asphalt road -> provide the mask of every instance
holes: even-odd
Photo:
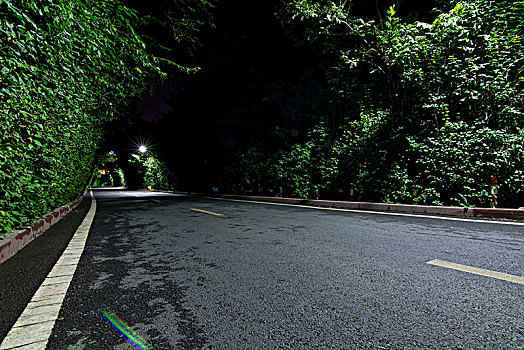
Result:
[[[96,191],[98,208],[87,243],[46,349],[135,349],[103,317],[102,311],[110,310],[156,349],[403,349],[524,349],[524,285],[427,264],[437,259],[524,277],[524,226],[326,210],[129,191]]]

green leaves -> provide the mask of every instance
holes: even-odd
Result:
[[[476,126],[470,126],[463,122],[448,123],[436,133],[421,142],[411,141],[411,146],[416,158],[416,162],[421,170],[417,180],[424,188],[441,194],[441,200],[452,205],[469,206],[486,206],[490,203],[487,195],[488,181],[491,176],[498,176],[501,186],[500,192],[503,204],[518,206],[523,199],[520,180],[522,180],[521,170],[524,165],[524,152],[522,146],[523,131],[516,134],[509,133],[501,130],[497,131],[486,127]]]
[[[150,80],[161,78],[162,74],[157,67],[156,59],[145,50],[145,44],[132,28],[139,19],[134,12],[124,7],[117,1],[72,1],[44,2],[31,0],[22,2],[16,6],[5,0],[0,13],[0,61],[2,85],[0,92],[1,107],[0,144],[10,146],[1,148],[0,167],[0,209],[5,215],[0,215],[0,231],[9,231],[22,224],[27,223],[51,209],[77,198],[81,195],[91,174],[96,149],[102,134],[102,126],[108,121],[115,118],[135,96],[139,96],[149,85]]]
[[[352,179],[363,199],[459,205],[486,205],[486,178],[495,173],[502,179],[501,196],[503,205],[518,205],[522,198],[520,169],[524,166],[521,143],[524,126],[524,90],[522,84],[524,49],[521,38],[524,34],[524,2],[515,0],[490,1],[474,0],[455,2],[449,11],[441,14],[431,23],[407,23],[398,18],[393,5],[380,23],[367,22],[353,16],[349,9],[332,1],[315,1],[302,0],[290,2],[287,8],[289,15],[286,25],[291,25],[294,19],[300,19],[305,25],[311,45],[315,45],[326,69],[326,79],[330,85],[332,110],[341,110],[343,105],[355,106],[342,116],[342,137],[336,142],[345,146],[337,157],[338,177]],[[409,186],[414,180],[422,187],[413,199]],[[313,140],[313,147],[324,147],[324,140]],[[323,120],[332,118],[328,109]],[[344,179],[336,185],[343,189]],[[328,157],[318,164],[328,162]]]
[[[144,170],[144,180],[146,185],[152,189],[159,190],[173,190],[175,187],[175,178],[171,171],[167,167],[166,163],[161,160],[154,154],[148,153],[147,155],[141,164]]]

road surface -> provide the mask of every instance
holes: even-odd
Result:
[[[97,209],[86,243],[47,345],[47,349],[275,349],[524,349],[524,226],[475,221],[320,209],[143,192],[95,190]]]

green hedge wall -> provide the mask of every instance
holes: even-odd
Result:
[[[26,224],[48,211],[79,197],[84,191],[93,171],[95,153],[102,134],[102,127],[106,122],[122,115],[128,102],[143,91],[151,79],[162,77],[155,58],[147,53],[146,45],[135,32],[134,26],[139,20],[135,13],[123,6],[116,0],[53,0],[8,1],[0,0],[0,175],[0,232],[8,232],[21,225]]]

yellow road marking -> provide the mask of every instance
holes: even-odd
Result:
[[[224,214],[217,213],[213,212],[200,209],[192,208],[191,209],[191,210],[204,213],[213,215],[218,216],[223,216]]]
[[[427,262],[427,264],[443,267],[474,274],[494,278],[524,285],[524,277],[518,276],[490,270],[468,266],[436,259]]]
[[[151,199],[151,201],[158,202],[158,203],[162,203],[162,201],[154,199]]]

